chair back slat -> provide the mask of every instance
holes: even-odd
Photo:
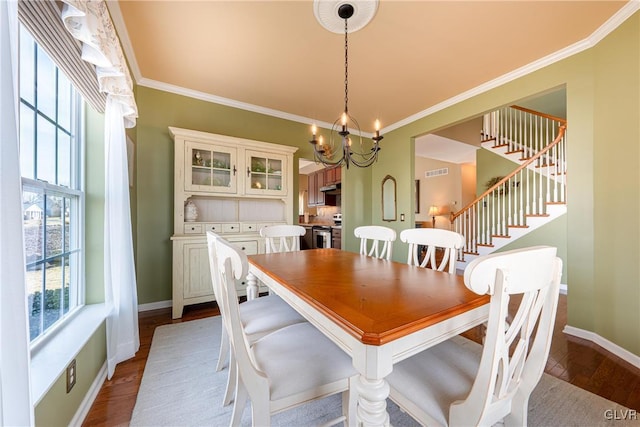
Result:
[[[391,260],[393,249],[393,243],[396,239],[396,231],[388,227],[380,226],[360,226],[355,229],[354,232],[355,237],[360,238],[360,254],[374,257],[382,259]]]
[[[400,234],[400,240],[409,245],[408,250],[407,264],[448,272],[454,275],[457,256],[457,251],[463,247],[465,237],[458,233],[449,230],[426,228],[404,229]],[[438,262],[436,254],[439,248],[443,253],[442,259]],[[420,259],[423,252],[425,257]]]
[[[306,230],[304,227],[296,225],[274,225],[263,227],[260,231],[260,235],[265,238],[265,248],[267,253],[291,252],[300,250],[300,237],[306,234]]]

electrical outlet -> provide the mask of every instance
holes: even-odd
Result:
[[[77,370],[76,372],[76,361],[74,358],[68,366],[67,365],[66,374],[66,390],[68,394],[76,383]]]
[[[400,220],[401,222],[405,221],[405,215],[403,212],[400,216]]]

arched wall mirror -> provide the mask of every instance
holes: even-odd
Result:
[[[391,175],[386,175],[382,182],[382,221],[396,221],[396,180]]]

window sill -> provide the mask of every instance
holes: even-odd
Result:
[[[44,343],[32,352],[31,363],[31,389],[33,404],[37,405],[66,368],[69,363],[81,350],[105,319],[107,314],[105,304],[92,304],[83,307],[62,327]]]

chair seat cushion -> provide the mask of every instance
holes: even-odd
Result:
[[[346,380],[357,373],[352,364],[352,359],[336,345],[327,338],[316,328],[312,324],[305,322],[286,327],[266,336],[255,343],[252,348],[259,368],[269,377],[271,400],[278,400],[308,390],[317,390],[321,387],[342,380]]]
[[[401,399],[408,399],[416,407],[440,425],[448,425],[449,407],[454,401],[464,400],[467,396],[476,377],[480,361],[482,346],[463,337],[457,336],[438,345],[417,354],[395,365],[391,374],[387,377],[391,390],[390,396],[392,400]],[[401,392],[402,397],[394,393],[394,389]]]
[[[293,324],[304,322],[307,320],[289,306],[286,302],[276,295],[269,295],[244,302],[239,305],[240,317],[247,336],[252,343],[265,335],[274,331]]]

